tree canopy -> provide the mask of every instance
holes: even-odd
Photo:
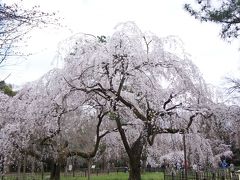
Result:
[[[11,85],[10,84],[6,84],[5,81],[0,81],[0,91],[4,92],[2,93],[9,95],[7,96],[12,96],[16,95],[16,94],[15,90],[14,92]]]
[[[187,132],[195,121],[210,118],[208,92],[205,83],[196,67],[184,52],[178,54],[174,52],[174,47],[178,48],[178,41],[174,38],[169,37],[165,38],[160,38],[150,33],[143,33],[133,22],[128,22],[119,25],[114,34],[110,37],[106,37],[105,41],[99,41],[99,38],[87,35],[83,35],[76,37],[71,50],[65,60],[65,65],[63,69],[63,73],[72,91],[79,91],[88,95],[96,96],[99,100],[106,101],[105,107],[110,111],[109,117],[115,121],[125,149],[129,159],[130,169],[130,179],[140,179],[140,161],[145,144],[153,145],[158,134],[177,133],[183,133]]]
[[[22,41],[23,41],[24,35],[25,35],[35,27],[38,27],[51,21],[48,17],[52,16],[55,14],[46,13],[39,10],[39,6],[35,6],[30,9],[25,9],[21,7],[21,4],[7,4],[1,1],[0,2],[0,65],[2,66],[8,56],[15,56],[24,55],[16,48],[18,47],[17,42]]]
[[[125,155],[130,167],[129,180],[141,180],[140,170],[141,161],[161,164],[164,158],[173,164],[183,158],[182,136],[186,134],[186,143],[188,147],[189,158],[192,163],[198,162],[205,166],[209,164],[215,166],[222,154],[230,154],[228,143],[229,136],[225,135],[229,132],[228,125],[232,123],[236,116],[226,107],[214,103],[210,92],[198,69],[193,63],[185,51],[179,52],[182,48],[175,37],[159,37],[151,33],[144,33],[132,22],[127,22],[118,25],[111,36],[96,37],[88,34],[79,34],[68,39],[65,44],[69,50],[64,60],[63,68],[52,70],[39,79],[26,85],[12,98],[0,92],[0,130],[1,154],[9,162],[13,159],[17,159],[23,154],[35,157],[41,161],[49,161],[60,168],[60,164],[64,164],[69,156],[81,156],[89,161],[97,155],[102,154],[118,158]],[[58,180],[60,175],[60,170],[57,176],[50,178]],[[97,153],[100,147],[101,152]]]
[[[196,3],[189,4],[185,4],[184,7],[185,10],[190,13],[190,15],[201,21],[208,21],[223,25],[222,26],[221,32],[220,34],[223,39],[232,38],[237,38],[239,35],[240,25],[240,1],[238,0],[225,0],[221,1],[211,0],[195,0]]]

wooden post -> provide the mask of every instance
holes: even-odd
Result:
[[[28,154],[24,153],[23,162],[23,176],[22,174],[24,180],[25,178],[26,180],[26,173],[27,159],[27,155]]]
[[[17,180],[20,180],[21,172],[21,161],[22,160],[18,159],[17,172]]]
[[[184,157],[184,179],[187,180],[187,159],[186,148],[186,144],[185,131],[183,133],[183,143]]]
[[[0,156],[1,166],[1,179],[3,180],[4,178],[4,172],[5,168],[4,164],[5,164],[4,160],[4,156],[2,156],[4,155]]]
[[[75,157],[72,157],[72,176],[75,177],[75,163],[76,165],[75,161]]]
[[[87,160],[88,167],[87,176],[88,178],[86,179],[90,180],[91,168],[91,159],[89,157]]]
[[[197,171],[196,174],[196,180],[199,180],[199,176]]]
[[[214,171],[212,175],[213,176],[212,179],[215,180],[216,178],[216,173]]]
[[[31,172],[33,178],[35,175],[35,157],[32,157],[31,168]]]
[[[41,176],[42,180],[44,180],[44,163],[42,161],[41,166]]]

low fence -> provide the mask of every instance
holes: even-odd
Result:
[[[108,169],[92,168],[91,169],[91,174],[94,175],[98,176],[100,174],[104,174],[115,173],[124,172],[124,173],[128,172],[128,168],[126,167],[116,167],[114,168]],[[65,172],[60,173],[64,176],[85,176],[86,178],[88,170],[87,168],[82,168],[75,171],[67,172]]]
[[[24,173],[20,172],[22,173],[9,173],[2,175],[0,173],[0,180],[46,180],[50,178],[50,172],[34,173]],[[106,174],[114,173],[118,173],[122,172],[126,173],[128,172],[128,168],[126,167],[115,167],[117,168],[105,169],[95,168],[91,168],[91,176],[96,176]],[[88,169],[86,168],[82,168],[74,171],[69,171],[61,172],[61,176],[65,178],[63,179],[70,179],[73,177],[87,177]]]
[[[238,174],[234,173],[232,173],[227,169],[225,170],[207,171],[187,171],[187,177],[185,177],[184,170],[180,170],[176,171],[175,170],[169,171],[165,171],[164,174],[164,180],[201,180],[240,180]]]
[[[145,172],[162,172],[164,175],[164,180],[240,180],[237,174],[236,173],[232,173],[228,170],[205,171],[187,171],[187,179],[184,175],[184,171],[182,170],[165,170],[163,173],[163,169],[159,168],[150,168],[145,170],[147,171]],[[43,172],[41,173],[22,173],[18,174],[16,173],[12,173],[4,174],[4,176],[0,176],[0,180],[46,180],[50,178],[50,173],[48,172]],[[115,167],[117,168],[105,169],[105,170],[97,168],[92,168],[91,171],[91,175],[93,176],[97,176],[106,175],[112,173],[119,173],[121,172],[128,173],[128,168],[126,167]],[[72,179],[72,177],[87,177],[87,173],[88,169],[86,168],[82,168],[75,171],[70,171],[61,172],[61,176],[66,180],[68,179]]]

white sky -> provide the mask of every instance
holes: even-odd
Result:
[[[220,26],[209,23],[200,23],[183,10],[183,4],[192,0],[100,0],[70,0],[66,1],[54,0],[25,0],[26,6],[30,7],[34,4],[38,3],[44,11],[58,12],[58,16],[65,18],[60,21],[69,28],[52,28],[37,30],[31,33],[31,38],[25,51],[35,54],[28,57],[17,66],[13,66],[5,67],[5,75],[10,72],[11,76],[7,80],[7,82],[19,85],[36,79],[52,68],[56,66],[56,62],[54,58],[56,54],[58,42],[78,32],[90,33],[96,35],[111,35],[115,26],[120,22],[133,21],[144,31],[150,31],[160,36],[176,35],[184,41],[185,50],[191,55],[194,62],[200,69],[206,81],[215,85],[219,85],[224,76],[229,76],[238,75],[240,63],[240,42],[236,40],[230,44],[222,40],[219,36]]]

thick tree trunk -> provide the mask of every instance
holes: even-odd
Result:
[[[129,180],[141,180],[141,158],[143,150],[143,145],[144,147],[142,136],[140,135],[138,139],[134,142],[131,148],[131,153],[128,154],[129,158],[130,171],[129,174]]]
[[[141,180],[141,157],[143,150],[144,142],[144,138],[141,133],[134,143],[133,143],[131,147],[130,146],[127,139],[124,129],[123,130],[122,125],[119,117],[116,117],[116,121],[118,129],[119,132],[123,143],[126,151],[128,155],[129,159],[130,170],[129,175],[129,180]]]
[[[133,160],[132,157],[129,163],[130,165],[129,180],[141,180],[141,170],[140,161],[140,157],[136,159],[134,158]]]
[[[52,161],[51,164],[51,171],[50,180],[60,180],[60,164],[56,162]]]

